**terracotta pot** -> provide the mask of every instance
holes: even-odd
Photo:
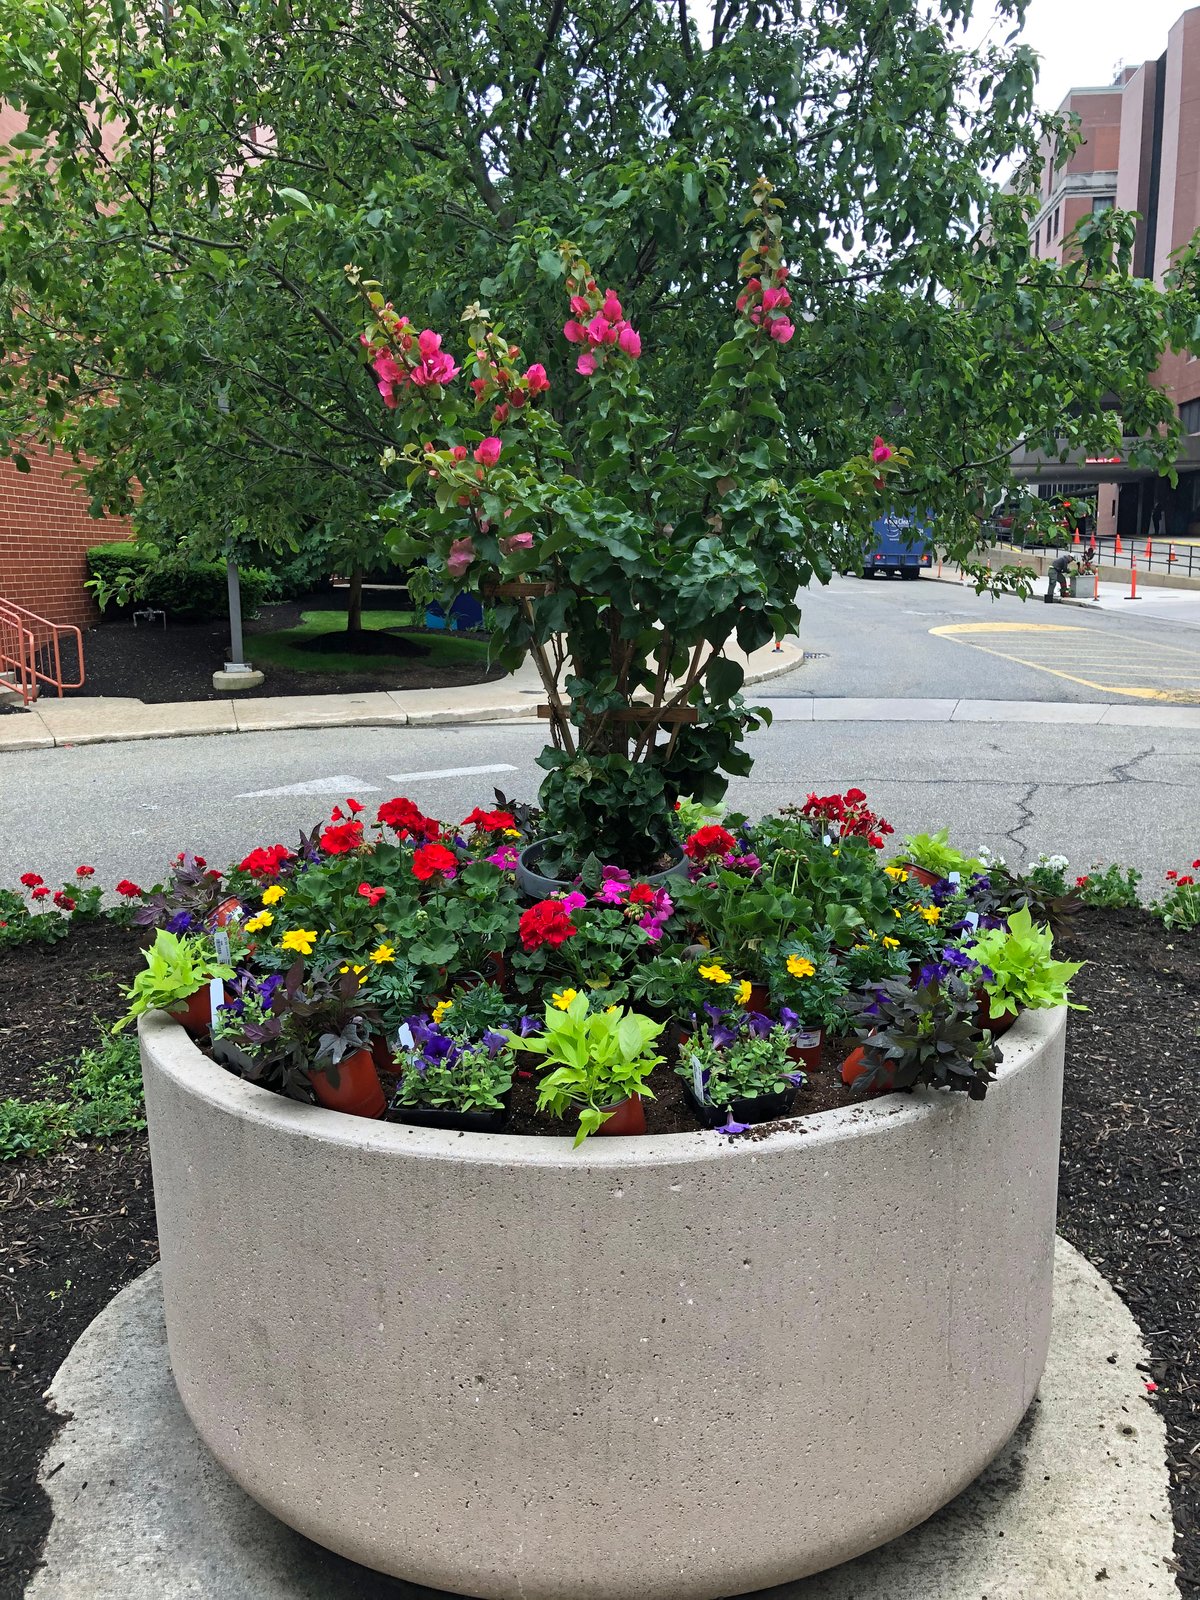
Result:
[[[371,1044],[371,1058],[377,1070],[394,1073],[396,1069],[395,1057],[387,1039],[383,1034],[372,1035]]]
[[[802,1066],[806,1072],[815,1073],[821,1069],[823,1050],[823,1031],[819,1028],[802,1031],[796,1035],[796,1043],[789,1047],[787,1054],[790,1060]]]
[[[853,1087],[866,1070],[864,1047],[859,1046],[843,1062],[841,1072],[843,1083],[848,1087]],[[886,1067],[869,1093],[875,1095],[886,1093],[893,1087],[891,1070]]]
[[[996,1037],[1003,1035],[1011,1028],[1017,1019],[1017,1013],[999,1013],[993,1010],[989,996],[984,988],[975,992],[979,1009],[978,1014],[978,1026],[980,1030],[987,1029]]]
[[[310,1074],[310,1081],[316,1101],[323,1106],[350,1114],[370,1118],[381,1118],[386,1108],[386,1102],[371,1051],[363,1049],[346,1057],[337,1065],[338,1082],[335,1088],[326,1071],[313,1070]]]
[[[186,1031],[193,1035],[202,1034],[210,1030],[212,1025],[212,1012],[209,986],[206,984],[176,1006],[169,1008],[169,1014],[183,1025]]]
[[[932,887],[942,880],[940,875],[917,866],[910,862],[900,863],[918,883],[926,887]]]
[[[625,1101],[615,1103],[615,1108],[601,1108],[612,1112],[596,1131],[596,1135],[621,1136],[641,1135],[646,1133],[646,1126],[643,1102],[639,1096],[632,1096]]]

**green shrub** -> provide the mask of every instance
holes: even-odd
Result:
[[[179,620],[201,620],[226,615],[228,604],[226,562],[190,560],[178,554],[163,554],[152,544],[129,541],[91,547],[86,554],[87,583],[101,609],[139,605],[158,607]],[[243,615],[249,617],[281,591],[275,574],[249,566],[239,568]]]
[[[27,1102],[14,1098],[0,1100],[0,1160],[10,1160],[25,1156],[44,1157],[58,1148],[70,1134],[70,1106],[47,1101]]]
[[[30,1101],[11,1098],[0,1101],[0,1160],[48,1156],[72,1138],[103,1138],[142,1129],[144,1122],[139,1050],[135,1039],[104,1037],[96,1048],[84,1049],[58,1093],[61,1098]]]

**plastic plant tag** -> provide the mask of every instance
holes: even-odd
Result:
[[[826,833],[823,837],[823,842],[824,846],[829,847],[832,843],[832,838],[830,834]]]
[[[415,1049],[415,1040],[409,1024],[405,1022],[398,1029],[396,1038],[397,1044],[401,1049]]]
[[[793,1032],[792,1039],[794,1047],[802,1049],[814,1049],[820,1047],[822,1040],[822,1031],[818,1029],[812,1030]]]
[[[978,913],[972,911],[965,914],[963,921],[972,928],[977,930],[979,926],[980,917]]]
[[[223,980],[214,977],[209,984],[209,997],[211,1013],[215,1024],[217,1018],[218,1008],[223,1006],[225,997]]]
[[[701,1104],[707,1104],[708,1102],[702,1074],[702,1064],[695,1053],[690,1053],[690,1059],[692,1068],[693,1086],[696,1099]]]
[[[957,870],[947,875],[947,881],[953,885],[957,886],[961,880],[961,874]]]
[[[223,926],[214,930],[213,941],[216,955],[219,962],[226,965],[232,965],[229,935]]]

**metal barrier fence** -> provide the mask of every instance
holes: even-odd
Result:
[[[1089,547],[1093,549],[1097,565],[1109,566],[1135,565],[1139,571],[1155,571],[1186,577],[1200,578],[1200,543],[1174,541],[1164,537],[1141,540],[1119,540],[1111,536],[1097,537],[1093,546],[1091,538],[1078,544],[1044,544],[1018,539],[997,541],[996,546],[1052,557],[1066,549],[1082,555]]]
[[[81,688],[85,680],[84,658],[81,631],[75,626],[56,624],[0,596],[0,686],[18,692],[26,705],[36,699],[42,685],[53,689],[61,699],[65,689]],[[62,643],[73,637],[76,651],[77,679],[67,680],[63,676]]]

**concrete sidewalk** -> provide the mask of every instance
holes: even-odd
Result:
[[[152,704],[133,699],[77,696],[60,699],[40,699],[29,711],[0,718],[0,752],[172,737],[344,726],[423,726],[531,719],[546,696],[535,667],[529,660],[516,673],[494,682],[443,688],[303,696],[249,697]],[[767,645],[748,656],[734,649],[730,657],[745,666],[747,688],[792,671],[803,663],[803,650],[797,640],[788,638],[779,649]]]

